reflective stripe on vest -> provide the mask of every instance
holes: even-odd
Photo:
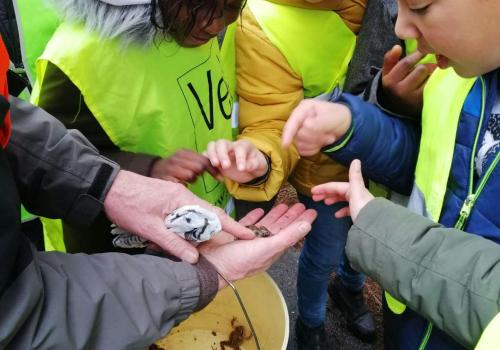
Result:
[[[239,134],[239,104],[236,89],[236,47],[235,43],[236,27],[239,22],[234,22],[227,27],[225,31],[221,48],[222,65],[224,74],[224,78],[229,87],[229,90],[234,101],[233,108],[231,115],[232,135],[233,139],[236,139]]]
[[[415,173],[415,184],[407,207],[416,213],[427,217],[436,222],[439,220],[443,204],[452,163],[458,122],[465,100],[477,78],[466,79],[459,76],[451,68],[446,70],[436,69],[429,79],[424,89],[424,104],[422,116],[422,133],[417,163]],[[405,311],[406,306],[395,299],[389,293],[385,292],[388,307],[396,314],[400,314]]]
[[[20,47],[24,66],[32,87],[35,83],[35,63],[37,59],[42,53],[47,43],[58,26],[61,22],[52,8],[42,0],[14,0],[13,2],[20,42]],[[65,247],[62,235],[62,225],[60,220],[41,218],[44,231],[44,246],[46,251],[58,250],[59,251],[65,251]],[[21,208],[21,215],[22,223],[36,218],[23,208]]]
[[[272,43],[277,47],[287,60],[290,66],[302,79],[305,97],[311,98],[333,90],[337,86],[342,86],[355,45],[356,37],[344,23],[338,14],[332,11],[305,9],[289,6],[276,4],[265,0],[249,0],[248,5],[262,29]],[[317,49],[320,42],[321,50]]]
[[[212,40],[204,46],[193,48],[183,48],[172,41],[166,41],[146,47],[139,47],[129,43],[126,48],[120,40],[103,40],[97,34],[86,31],[82,26],[64,23],[57,29],[37,64],[38,81],[33,93],[36,102],[48,61],[61,69],[81,91],[89,108],[111,139],[121,150],[163,157],[169,156],[182,147],[202,153],[208,142],[222,138],[231,139],[231,125],[230,118],[233,102],[226,83],[223,78],[217,41]],[[189,188],[198,196],[223,208],[229,200],[229,195],[222,183],[205,173]]]
[[[459,76],[451,68],[444,70],[438,69],[433,73],[424,90],[424,104],[422,118],[422,134],[415,174],[415,184],[425,200],[422,206],[416,206],[426,210],[418,214],[426,215],[436,222],[439,220],[444,200],[454,152],[455,141],[460,114],[467,96],[475,82],[476,78],[465,79]]]
[[[230,91],[235,101],[237,100],[236,87],[236,47],[235,42],[236,30],[236,26],[241,25],[236,21],[228,26],[226,29],[221,47],[221,51],[222,63],[224,73],[224,77],[230,88]]]
[[[35,80],[35,64],[36,60],[42,53],[47,43],[58,26],[61,21],[57,16],[53,8],[49,7],[45,0],[15,0],[13,3],[16,14],[17,23],[20,40],[21,51],[26,72],[33,87]]]

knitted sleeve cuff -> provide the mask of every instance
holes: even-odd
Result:
[[[195,311],[201,310],[211,302],[215,296],[218,290],[218,276],[217,271],[213,264],[208,261],[204,256],[200,255],[198,262],[195,266],[198,277],[200,284],[200,294],[198,304]]]

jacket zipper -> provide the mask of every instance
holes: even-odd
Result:
[[[481,180],[475,192],[473,194],[474,162],[479,136],[481,131],[484,118],[486,99],[486,85],[483,77],[480,77],[482,88],[482,102],[480,118],[476,132],[471,155],[470,164],[469,175],[468,194],[462,205],[458,219],[454,226],[455,229],[463,230],[473,208],[478,198],[490,177],[500,160],[500,151],[496,154],[495,158],[488,168]],[[424,350],[428,343],[432,332],[433,326],[432,322],[428,322],[424,335],[418,350]]]

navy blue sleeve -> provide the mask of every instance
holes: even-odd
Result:
[[[333,159],[347,167],[353,159],[361,159],[363,175],[376,182],[403,194],[409,194],[412,187],[418,151],[420,134],[420,128],[412,122],[393,117],[385,113],[373,105],[365,102],[357,97],[347,94],[342,94],[337,102],[346,105],[351,111],[353,120],[351,127],[344,138],[329,146],[323,148],[323,152]]]

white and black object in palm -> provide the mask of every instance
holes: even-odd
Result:
[[[188,205],[176,209],[167,216],[164,221],[167,228],[185,239],[185,240],[195,242],[201,242],[209,240],[213,235],[222,229],[220,221],[216,214],[208,210],[196,205]]]

